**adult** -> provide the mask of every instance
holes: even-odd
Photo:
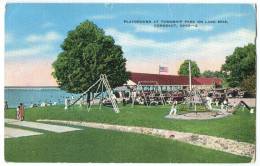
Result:
[[[25,108],[23,104],[24,103],[20,103],[20,120],[23,121],[24,120],[25,112]]]

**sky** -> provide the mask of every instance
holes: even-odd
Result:
[[[147,73],[158,73],[159,65],[168,67],[168,74],[176,75],[181,64],[186,59],[190,59],[196,61],[201,71],[210,70],[220,70],[221,66],[225,61],[225,57],[231,55],[236,47],[242,47],[250,43],[255,43],[256,31],[256,10],[254,5],[250,4],[111,4],[107,3],[95,4],[18,4],[12,3],[6,5],[5,22],[5,86],[56,86],[56,82],[50,74],[53,70],[51,65],[61,51],[60,46],[67,35],[68,31],[74,30],[77,25],[86,20],[90,20],[105,31],[105,35],[110,35],[115,39],[115,43],[122,46],[124,56],[127,60],[126,66],[128,71]],[[175,21],[182,20],[182,24],[178,23],[173,27],[156,27],[154,22],[165,23],[165,21]],[[125,23],[134,20],[150,20],[152,23]],[[196,21],[204,21],[200,24]],[[195,21],[191,22],[185,23],[185,21]],[[218,23],[219,20],[223,22]]]

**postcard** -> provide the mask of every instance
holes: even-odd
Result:
[[[4,157],[6,162],[24,163],[251,163],[255,163],[256,149],[256,4],[251,4],[159,3],[7,3],[5,7],[5,42],[4,71],[5,75],[4,92]]]

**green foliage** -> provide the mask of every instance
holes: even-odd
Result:
[[[221,79],[225,78],[224,73],[220,71],[213,71],[207,70],[203,72],[202,75],[202,76],[207,77],[212,77],[223,78]]]
[[[96,26],[95,24],[89,21],[85,21],[75,28],[77,29],[68,32],[67,38],[66,38],[61,46],[62,51],[58,56],[57,60],[53,64],[54,71],[52,74],[56,80],[61,89],[65,90],[69,92],[77,93],[81,93],[83,92],[96,81],[99,79],[100,74],[106,74],[108,78],[110,84],[112,88],[123,85],[128,79],[129,74],[126,70],[126,60],[123,56],[123,52],[120,46],[115,44],[114,39],[110,36],[105,35],[104,31]]]
[[[178,72],[179,75],[184,75],[188,76],[189,74],[189,60],[185,60],[181,65]],[[191,75],[194,76],[200,76],[200,70],[196,62],[195,61],[191,61]]]
[[[222,71],[225,73],[226,77],[226,81],[228,82],[229,86],[233,87],[240,86],[244,79],[247,79],[249,75],[250,76],[255,75],[256,71],[256,46],[253,44],[248,44],[248,45],[242,48],[243,47],[237,47],[234,51],[232,55],[226,57],[225,64],[222,65]]]
[[[255,74],[250,76],[249,76],[242,81],[241,84],[241,89],[245,90],[251,93],[254,93],[255,95],[256,91],[256,76]]]

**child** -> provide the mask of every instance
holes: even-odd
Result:
[[[170,115],[174,114],[173,115],[175,116],[177,112],[177,101],[175,101],[177,100],[173,101],[173,106],[172,104],[171,110],[169,114]]]
[[[228,111],[228,106],[229,102],[228,104],[228,99],[226,98],[223,103],[225,110]]]
[[[18,106],[16,110],[16,116],[17,120],[20,120],[20,106]]]

